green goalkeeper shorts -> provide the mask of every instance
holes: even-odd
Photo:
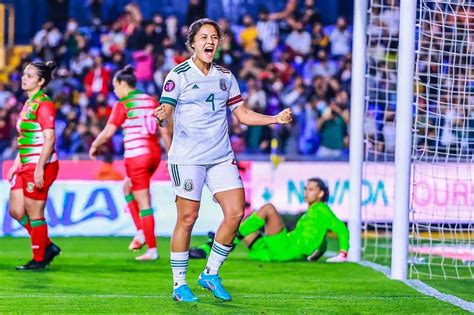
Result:
[[[249,251],[249,257],[252,259],[262,261],[286,261],[299,259],[301,255],[295,252],[295,248],[290,242],[286,229],[284,228],[279,233],[262,237],[255,241]]]

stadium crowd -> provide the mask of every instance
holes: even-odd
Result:
[[[296,118],[291,126],[248,127],[240,125],[229,114],[229,126],[231,142],[236,153],[260,154],[271,152],[271,139],[278,139],[278,153],[306,155],[324,159],[347,159],[351,65],[351,30],[343,16],[338,18],[335,25],[322,25],[320,15],[314,8],[313,1],[305,1],[305,5],[300,7],[290,0],[285,10],[278,12],[259,11],[258,17],[243,16],[239,25],[231,25],[224,17],[218,21],[225,34],[220,50],[216,54],[216,62],[232,71],[236,76],[248,106],[259,113],[274,114],[290,106]],[[61,28],[52,21],[47,21],[32,39],[33,54],[22,56],[22,62],[10,75],[7,83],[0,83],[0,158],[13,159],[17,152],[15,123],[26,96],[21,89],[21,74],[26,64],[33,59],[53,60],[60,66],[54,79],[47,88],[57,108],[56,127],[57,141],[56,146],[60,159],[86,155],[92,142],[105,125],[115,99],[111,86],[114,73],[127,64],[134,65],[138,81],[138,88],[158,99],[166,73],[191,55],[185,44],[185,35],[191,22],[204,16],[204,3],[198,0],[191,0],[186,15],[185,23],[180,24],[175,16],[164,17],[157,12],[151,20],[144,20],[140,8],[134,3],[130,3],[116,20],[110,24],[102,23],[99,10],[92,6],[95,13],[91,25],[80,25],[72,17]],[[104,151],[114,155],[123,154],[121,133],[117,133]]]

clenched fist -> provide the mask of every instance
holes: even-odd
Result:
[[[293,116],[291,109],[287,108],[276,115],[276,122],[279,124],[287,124],[292,122]]]

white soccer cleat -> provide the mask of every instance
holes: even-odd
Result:
[[[326,260],[326,262],[331,263],[341,263],[346,262],[348,261],[347,254],[346,252],[342,251],[341,251],[338,255],[330,258]]]
[[[146,261],[157,260],[159,257],[156,247],[152,249],[148,249],[146,253],[140,256],[136,256],[135,260],[140,261]]]
[[[139,230],[129,245],[128,249],[133,251],[141,249],[144,246],[145,242],[144,236],[142,230]]]

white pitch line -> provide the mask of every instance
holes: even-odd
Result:
[[[15,298],[77,298],[105,298],[114,299],[118,298],[135,299],[171,298],[171,294],[167,295],[151,295],[109,294],[14,294],[8,295],[4,294],[0,295],[0,299],[6,298],[10,299]],[[296,295],[292,296],[287,294],[244,294],[242,295],[234,295],[234,298],[280,298],[278,299],[286,298],[306,300],[311,299],[344,300],[350,299],[361,300],[389,300],[412,299],[412,296],[384,296],[376,297],[372,296],[362,297],[355,297],[351,295],[328,296],[326,295],[312,295],[302,296]]]
[[[423,282],[419,280],[405,280],[401,282],[403,282],[409,286],[413,288],[419,292],[427,296],[433,297],[439,300],[452,304],[472,313],[474,313],[474,303],[466,301],[456,296],[439,292],[439,291]],[[364,266],[369,267],[377,271],[381,272],[390,279],[390,267],[384,266],[368,261],[363,261],[358,264]]]

